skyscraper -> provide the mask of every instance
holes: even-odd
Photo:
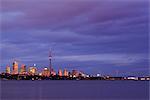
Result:
[[[43,76],[49,77],[50,76],[50,72],[48,68],[46,67],[45,67],[42,73]]]
[[[68,76],[68,72],[65,68],[63,74],[64,76]]]
[[[58,71],[58,75],[61,76],[62,76],[62,70],[60,68]]]
[[[20,74],[26,74],[26,66],[23,64],[22,63],[20,70]]]
[[[9,74],[10,74],[10,67],[8,66],[6,66],[6,73]]]
[[[13,64],[13,69],[12,74],[18,74],[18,65],[17,61],[14,61]]]

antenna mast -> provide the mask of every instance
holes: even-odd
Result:
[[[50,66],[49,64],[50,70],[50,76],[52,73],[52,53],[50,49],[49,52],[49,62]]]

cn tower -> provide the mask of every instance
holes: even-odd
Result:
[[[49,64],[50,70],[50,76],[52,73],[52,55],[50,50],[49,53],[49,62],[50,66]]]

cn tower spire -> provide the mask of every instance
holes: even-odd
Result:
[[[52,53],[50,49],[49,52],[49,62],[50,72],[50,76],[52,73]]]

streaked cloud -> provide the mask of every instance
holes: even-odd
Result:
[[[74,1],[64,0],[50,0],[52,1],[46,0],[41,1],[29,0],[12,0],[2,0],[2,5],[0,15],[0,22],[2,26],[0,36],[1,34],[0,47],[2,61],[1,65],[3,66],[10,61],[15,58],[22,60],[22,62],[30,62],[30,64],[37,62],[42,66],[47,66],[46,60],[47,58],[49,48],[52,48],[56,63],[58,60],[58,65],[69,63],[79,63],[80,68],[87,70],[83,65],[90,65],[89,61],[98,62],[92,66],[97,66],[97,70],[101,70],[98,66],[109,66],[110,70],[108,71],[116,70],[112,67],[117,64],[125,67],[129,70],[138,68],[140,67],[132,67],[137,66],[148,68],[148,55],[148,42],[149,22],[148,24],[149,16],[149,11],[148,0],[110,0],[78,0]],[[108,69],[104,67],[103,71],[107,71]]]
[[[96,61],[107,64],[122,65],[128,65],[133,64],[135,63],[146,59],[146,55],[144,56],[145,55],[135,54],[108,54],[110,53],[104,54],[104,53],[102,54],[86,55],[81,55],[67,56],[63,56],[57,57],[56,55],[55,59],[57,60],[70,61],[77,61],[81,62],[88,61],[93,62],[91,61]]]

